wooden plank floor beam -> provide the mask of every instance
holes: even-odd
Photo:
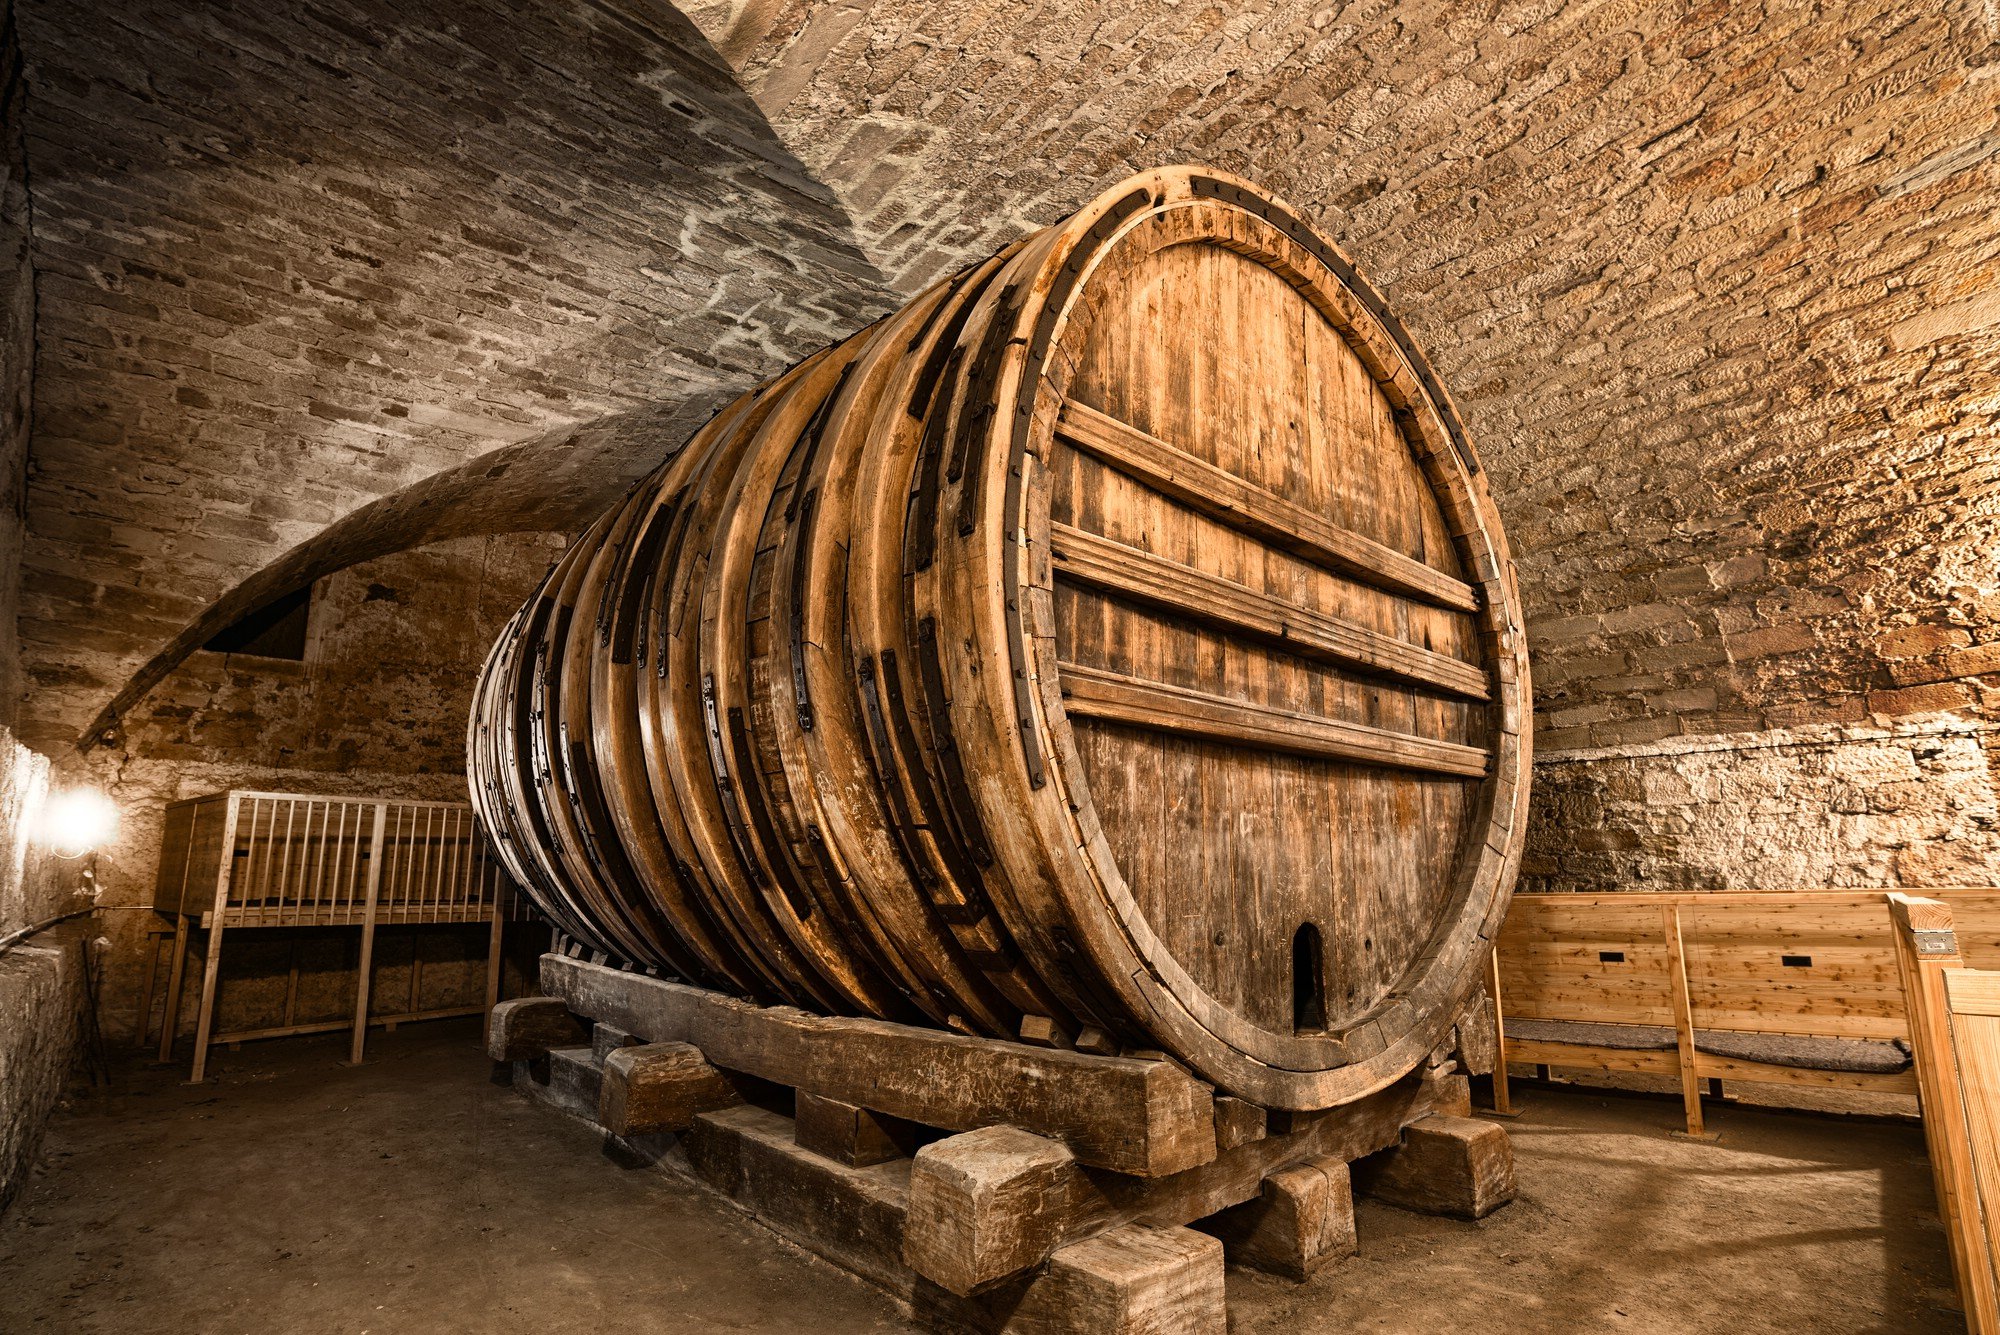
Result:
[[[1278,710],[1064,662],[1059,669],[1065,707],[1070,714],[1267,750],[1459,777],[1482,778],[1490,767],[1490,756],[1479,748],[1348,722]]]
[[[1486,700],[1491,694],[1486,675],[1477,665],[1363,627],[1336,616],[1292,604],[1253,589],[1060,522],[1051,528],[1057,578],[1117,594],[1283,647],[1301,655],[1394,678],[1469,699]]]
[[[1334,523],[1103,412],[1071,399],[1064,402],[1056,430],[1064,440],[1130,477],[1220,523],[1377,588],[1464,612],[1476,611],[1480,604],[1474,586]]]

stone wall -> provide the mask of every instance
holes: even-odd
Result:
[[[74,907],[72,870],[42,857],[30,835],[49,782],[47,761],[15,740],[20,664],[13,623],[19,596],[23,482],[28,450],[32,373],[34,286],[29,251],[29,203],[20,128],[24,90],[10,0],[0,0],[0,939],[24,931]],[[65,927],[27,937],[0,955],[0,1208],[14,1195],[37,1149],[44,1125],[64,1085],[78,1041],[83,973],[78,931]]]
[[[116,1042],[137,1035],[145,952],[156,947],[144,931],[168,920],[122,907],[149,903],[156,877],[164,809],[170,801],[235,788],[465,801],[464,734],[475,677],[494,638],[561,550],[561,536],[536,533],[449,542],[372,561],[328,577],[314,587],[305,662],[197,652],[127,717],[120,745],[92,751],[77,771],[111,795],[122,812],[119,836],[96,860],[106,913],[103,928],[110,941],[99,1004],[104,1030]],[[295,944],[300,945],[299,1018],[336,1018],[350,1009],[356,932],[338,931],[306,939],[294,934],[243,934],[226,952],[219,1021],[227,1028],[279,1023]],[[384,1005],[403,997],[413,941],[424,940],[424,1008],[478,1002],[487,939],[482,929],[425,929],[383,932],[376,981]],[[182,1010],[183,1030],[194,1027],[192,992]]]
[[[1742,860],[1667,836],[1673,822],[1735,823],[1728,794],[1765,790],[1809,847],[1830,849],[1848,818],[1821,805],[1822,785],[1787,779],[1790,758],[1860,748],[1835,768],[1875,769],[1905,721],[1923,720],[1989,757],[2000,655],[2000,210],[2000,20],[1984,1],[1662,5],[1545,0],[1492,3],[1109,3],[1060,6],[787,0],[783,5],[712,3],[693,10],[795,153],[840,194],[874,260],[904,292],[1030,225],[1055,219],[1128,170],[1184,158],[1238,170],[1302,205],[1351,251],[1430,350],[1468,418],[1519,560],[1535,665],[1544,799],[1537,807],[1538,884],[1581,888],[1659,880],[1748,885],[1773,871],[1746,832]],[[1975,818],[1898,820],[1885,810],[1870,827],[1891,841],[1947,839],[1937,856],[1788,861],[1797,878],[2000,876],[1993,830]],[[1663,791],[1692,754],[1741,780],[1694,785],[1718,799],[1651,815],[1577,794],[1623,791],[1633,774],[1658,770]],[[1944,801],[1991,802],[1970,771]],[[1924,741],[1890,767],[1925,773]],[[1661,745],[1682,737],[1729,739],[1688,752]],[[1641,841],[1609,864],[1599,844]]]
[[[797,166],[698,32],[670,6],[643,0],[526,5],[503,0],[335,0],[310,5],[142,0],[113,5],[21,0],[32,93],[27,119],[41,303],[23,638],[36,706],[24,726],[35,744],[68,745],[139,667],[239,582],[344,517],[423,478],[508,446],[534,447],[486,486],[520,503],[448,514],[390,512],[382,522],[478,534],[549,501],[608,500],[678,444],[718,402],[888,307],[832,196]],[[417,541],[401,530],[374,535],[376,555]]]
[[[1996,799],[1992,730],[1979,723],[1943,716],[1877,725],[1823,725],[1737,736],[1677,738],[1625,747],[1545,753],[1537,767],[1521,886],[1525,890],[1773,890],[1824,887],[1993,885],[2000,868],[2000,803]]]

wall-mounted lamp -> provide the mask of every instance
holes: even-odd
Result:
[[[98,849],[115,835],[118,822],[118,809],[108,796],[95,788],[81,787],[50,794],[43,805],[39,831],[40,842],[57,856],[67,859],[79,858]]]

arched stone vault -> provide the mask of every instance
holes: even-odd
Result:
[[[95,734],[211,629],[270,593],[398,545],[516,526],[542,528],[598,508],[675,447],[714,404],[894,305],[836,202],[788,153],[696,28],[656,0],[522,7],[491,0],[227,7],[145,0],[110,11],[32,0],[17,7],[31,89],[26,128],[33,190],[38,339],[21,628],[32,707],[23,713],[23,739],[49,749]]]
[[[553,439],[526,441],[494,450],[357,508],[246,578],[200,614],[135,672],[86,729],[81,742],[87,747],[117,725],[122,716],[191,653],[237,619],[276,598],[340,570],[382,556],[456,538],[513,532],[578,530],[683,442],[722,401],[721,396],[705,396],[608,418]]]

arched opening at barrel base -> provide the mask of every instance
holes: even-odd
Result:
[[[1293,1024],[1295,1032],[1324,1031],[1327,1021],[1324,972],[1324,951],[1322,935],[1316,924],[1308,922],[1300,926],[1294,936],[1292,954],[1293,998]]]

